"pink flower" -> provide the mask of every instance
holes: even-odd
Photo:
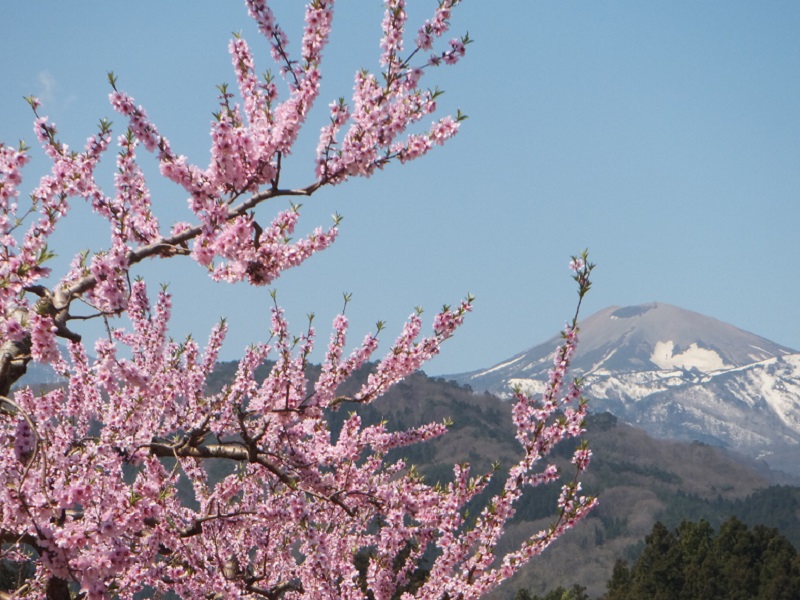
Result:
[[[56,342],[56,327],[51,316],[45,315],[41,315],[34,312],[30,316],[31,354],[35,361],[42,363],[52,363],[60,358],[60,354]]]
[[[14,440],[14,455],[19,462],[26,464],[30,459],[34,451],[36,444],[36,437],[27,420],[21,418],[17,420],[17,425]]]
[[[5,338],[15,341],[22,341],[27,333],[20,323],[15,319],[9,319],[4,322],[5,334]]]

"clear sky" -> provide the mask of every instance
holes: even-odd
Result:
[[[604,1],[466,0],[454,13],[453,32],[475,38],[462,64],[428,72],[426,85],[446,90],[439,103],[442,112],[461,108],[469,117],[455,140],[413,164],[393,166],[371,178],[320,192],[304,203],[303,232],[328,222],[333,211],[344,215],[340,239],[328,250],[276,282],[278,297],[299,332],[308,312],[316,312],[321,347],[327,344],[328,326],[345,292],[351,292],[352,341],[360,340],[376,320],[388,321],[383,340],[393,340],[407,315],[419,304],[430,318],[443,303],[455,303],[469,291],[476,295],[475,311],[427,371],[432,374],[461,372],[490,366],[555,334],[571,314],[576,296],[566,268],[569,256],[587,246],[598,267],[584,315],[606,306],[661,301],[706,314],[800,350],[800,278],[796,270],[800,213],[800,2],[736,0]],[[213,0],[46,2],[7,2],[0,23],[0,141],[34,143],[31,112],[21,97],[35,93],[68,144],[80,147],[102,115],[121,123],[108,104],[107,70],[116,72],[120,86],[142,104],[177,151],[206,166],[208,159],[208,125],[217,106],[215,84],[235,81],[226,47],[232,31],[242,31],[256,51],[259,72],[273,67],[266,42],[257,36],[242,3]],[[191,331],[201,341],[219,316],[227,315],[232,328],[223,358],[234,359],[246,344],[267,337],[269,296],[266,289],[211,284],[193,262],[175,259],[145,266],[154,283],[169,280],[175,296],[174,334],[179,338]],[[339,0],[318,109],[286,170],[285,184],[306,185],[311,181],[314,145],[329,100],[349,95],[356,68],[376,69],[382,4],[376,0]],[[106,247],[108,237],[82,209],[53,249],[67,262],[73,249]],[[155,198],[163,219],[187,219],[185,197],[175,187],[152,181]],[[284,0],[273,3],[293,43],[300,41],[301,2]],[[412,26],[421,22],[436,5],[435,0],[409,0]],[[45,164],[39,159],[27,169],[29,189]],[[285,202],[262,209],[262,220]]]

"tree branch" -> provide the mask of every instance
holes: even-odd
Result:
[[[253,452],[243,444],[214,444],[195,447],[181,444],[175,445],[154,442],[147,445],[151,452],[158,457],[217,458],[246,462],[253,462],[261,465],[276,476],[280,481],[292,489],[297,489],[297,481],[286,473],[277,465],[260,452]]]

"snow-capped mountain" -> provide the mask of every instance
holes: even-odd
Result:
[[[625,307],[609,307],[580,322],[579,346],[573,362],[573,375],[584,377],[584,393],[594,411],[607,411],[660,437],[691,440],[727,447],[754,458],[764,459],[774,468],[800,474],[800,354],[793,350],[709,317],[662,303]],[[486,390],[507,397],[512,387],[518,385],[531,394],[543,389],[559,337],[554,338],[488,369],[451,377],[478,390]]]

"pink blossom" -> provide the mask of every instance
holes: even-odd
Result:
[[[56,327],[51,316],[34,313],[30,314],[31,353],[34,359],[38,362],[45,363],[52,363],[60,358],[60,354],[56,342]]]
[[[22,341],[27,334],[27,332],[16,319],[9,319],[4,322],[5,338],[14,341]]]
[[[27,420],[21,418],[17,420],[17,425],[14,440],[14,454],[18,461],[24,464],[28,463],[32,456],[37,442],[34,433]]]

